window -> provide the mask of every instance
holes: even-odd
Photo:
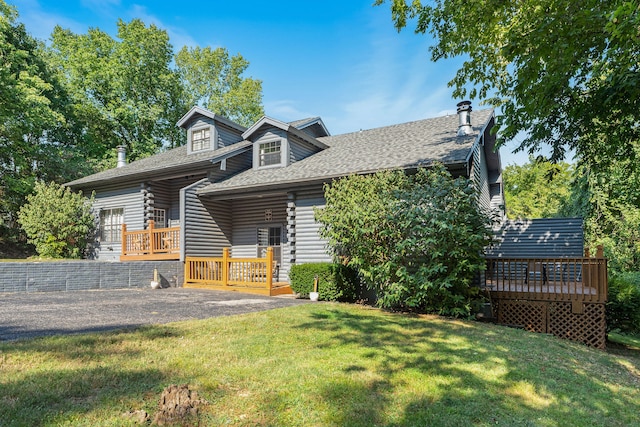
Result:
[[[266,257],[266,251],[268,247],[273,247],[273,252],[274,260],[279,266],[281,262],[281,240],[282,226],[277,226],[275,227],[261,227],[257,229],[258,251],[257,256],[262,258]]]
[[[281,246],[281,226],[276,227],[264,227],[258,228],[258,245],[267,247],[270,246]]]
[[[154,222],[154,227],[157,228],[165,228],[167,223],[166,222],[166,210],[164,209],[160,209],[154,208],[153,211],[152,218],[151,218]]]
[[[191,136],[191,151],[199,151],[206,150],[210,148],[210,128],[205,128],[207,129],[193,130]]]
[[[124,209],[120,208],[114,209],[104,209],[100,211],[100,240],[104,242],[117,242],[121,240],[121,232],[123,221],[123,215]]]
[[[264,166],[277,165],[281,164],[281,141],[273,141],[259,144],[259,166]]]

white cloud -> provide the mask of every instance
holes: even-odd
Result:
[[[296,101],[290,100],[275,100],[265,102],[265,114],[278,120],[281,120],[287,122],[315,116],[316,115],[302,110],[297,107]]]
[[[386,14],[370,14],[370,25],[363,30],[368,32],[368,45],[362,47],[364,52],[359,62],[349,69],[346,79],[344,96],[335,100],[337,117],[334,124],[334,131],[343,132],[354,131],[437,116],[455,107],[455,101],[451,99],[451,91],[446,85],[453,75],[454,69],[450,65],[431,62],[428,50],[430,39],[425,35],[416,36],[410,30],[398,34],[393,28]]]
[[[137,5],[133,5],[127,13],[128,19],[134,19],[138,18],[148,25],[152,24],[166,31],[169,36],[169,39],[176,52],[180,50],[184,46],[194,47],[198,45],[195,41],[192,36],[187,33],[184,29],[176,26],[169,25],[153,14],[150,14],[145,6]]]
[[[78,22],[61,15],[45,12],[37,0],[22,0],[18,7],[19,16],[18,20],[24,24],[29,34],[38,39],[45,41],[49,39],[53,30],[56,25],[76,31],[86,31],[86,26]]]

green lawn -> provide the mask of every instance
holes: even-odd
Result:
[[[0,426],[109,426],[134,425],[121,414],[135,409],[155,413],[162,390],[170,384],[187,384],[209,403],[200,409],[199,425],[270,426],[631,426],[640,424],[640,351],[629,350],[610,353],[552,337],[492,325],[433,317],[391,314],[360,306],[318,303],[234,317],[176,323],[127,331],[28,340],[0,343]]]

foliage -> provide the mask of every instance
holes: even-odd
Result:
[[[640,72],[638,58],[640,54],[640,3],[636,0],[588,0],[577,2],[570,0],[527,0],[516,2],[462,2],[454,0],[435,0],[425,5],[418,1],[407,4],[406,0],[390,0],[393,19],[398,30],[415,17],[416,32],[433,34],[435,42],[431,49],[433,61],[461,55],[467,58],[450,83],[456,97],[486,98],[490,105],[501,108],[502,115],[498,119],[501,142],[526,134],[519,148],[533,152],[545,145],[551,147],[551,161],[562,159],[568,147],[573,149],[581,169],[574,180],[575,186],[564,210],[586,217],[587,245],[603,244],[615,270],[620,271],[634,269],[640,261],[638,210],[640,203],[640,107]]]
[[[163,148],[180,146],[186,142],[185,133],[174,125],[192,104],[202,105],[214,112],[247,125],[263,115],[261,81],[241,76],[250,64],[240,55],[230,57],[226,48],[192,48],[184,47],[174,56],[167,31],[152,25],[146,26],[139,18],[128,22],[118,21],[117,40],[96,27],[83,34],[76,34],[56,26],[52,35],[51,58],[66,78],[66,84],[73,96],[74,108],[84,127],[86,147],[91,158],[96,158],[99,167],[110,166],[115,162],[115,146],[126,145],[131,160],[150,156]]]
[[[566,162],[552,163],[541,157],[535,159],[530,156],[528,164],[522,165],[510,165],[505,168],[502,175],[504,184],[505,202],[508,218],[547,218],[561,216],[562,209],[567,205],[571,193],[570,188],[572,177],[573,167]]]
[[[609,260],[609,270],[615,272],[634,271],[640,262],[640,166],[630,157],[629,159],[612,162],[602,161],[598,167],[590,167],[583,162],[575,171],[571,187],[571,194],[561,214],[571,216],[581,216],[585,218],[585,234],[587,247],[594,249],[600,244],[605,248],[605,255]]]
[[[386,171],[367,176],[350,176],[325,187],[326,207],[316,211],[316,218],[321,224],[321,235],[326,238],[335,257],[360,272],[368,287],[377,292],[378,304],[386,308],[416,310],[456,316],[470,316],[478,290],[471,283],[484,265],[482,251],[492,237],[488,216],[480,211],[473,183],[463,178],[453,179],[443,166],[438,164],[429,169],[420,168],[415,175],[408,175],[401,171]]]
[[[49,65],[41,43],[29,35],[22,24],[17,22],[17,10],[0,0],[0,226],[3,237],[13,234],[17,211],[24,202],[26,195],[32,192],[35,181],[39,179],[60,181],[74,178],[85,171],[74,136],[74,119],[68,108],[68,97],[55,72]]]
[[[303,296],[308,296],[309,292],[313,291],[314,278],[318,276],[318,291],[320,300],[353,302],[359,297],[359,282],[356,271],[340,264],[330,263],[311,263],[292,265],[289,274],[291,288],[297,293]]]
[[[190,48],[184,46],[175,57],[178,72],[183,83],[187,99],[187,105],[201,105],[209,110],[226,117],[244,126],[249,126],[258,120],[264,113],[262,105],[262,84],[259,80],[241,77],[250,63],[239,54],[230,57],[227,49],[219,47],[215,49],[198,47]]]
[[[636,271],[615,275],[609,281],[608,301],[606,306],[607,320],[607,329],[610,331],[616,331],[628,334],[640,335],[640,272]]]
[[[16,222],[18,210],[39,180],[63,183],[102,169],[115,166],[117,145],[126,145],[131,160],[149,156],[163,149],[176,147],[186,142],[185,132],[174,125],[193,103],[208,99],[208,107],[225,109],[216,113],[229,114],[242,121],[261,114],[261,82],[240,77],[249,64],[240,55],[230,58],[224,49],[184,49],[185,66],[180,70],[166,31],[153,25],[147,26],[137,18],[128,23],[118,20],[116,39],[95,27],[83,35],[58,27],[54,29],[49,46],[30,36],[23,25],[17,22],[17,9],[0,0],[0,238],[7,240],[20,239]],[[217,83],[195,89],[199,77]]]
[[[46,184],[40,181],[35,183],[35,192],[27,197],[27,203],[22,206],[18,214],[18,220],[27,235],[29,242],[34,244],[39,255],[43,257],[58,258],[80,258],[95,230],[95,219],[91,211],[91,205],[92,201],[84,197],[79,193],[73,193],[69,188],[53,183]]]
[[[163,145],[172,146],[180,145],[180,132],[174,125],[187,108],[182,102],[180,82],[177,75],[171,68],[173,53],[167,32],[152,25],[148,27],[138,18],[128,23],[118,20],[117,40],[97,28],[92,28],[85,34],[75,34],[58,26],[53,30],[50,54],[52,62],[57,65],[65,79],[66,86],[72,95],[74,110],[84,127],[86,149],[89,158],[100,160],[114,156],[116,145],[126,145],[131,160],[155,154]]]
[[[487,98],[487,102],[503,111],[499,119],[501,140],[511,140],[522,131],[527,133],[519,148],[527,148],[532,152],[543,144],[552,147],[552,160],[562,159],[567,147],[574,148],[578,155],[588,154],[589,145],[601,138],[604,157],[621,159],[628,150],[630,142],[639,140],[640,124],[637,101],[640,97],[640,73],[638,68],[640,15],[639,1],[611,0],[525,0],[517,2],[493,2],[437,0],[423,4],[419,1],[390,0],[392,15],[396,28],[403,29],[415,17],[416,33],[430,33],[435,41],[430,53],[434,61],[459,56],[467,58],[449,84],[454,87],[454,97]],[[376,0],[376,4],[382,4],[385,0]]]

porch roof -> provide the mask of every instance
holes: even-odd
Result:
[[[199,169],[208,170],[212,163],[237,154],[250,148],[252,144],[250,141],[242,141],[223,148],[211,151],[198,152],[187,155],[187,146],[178,147],[156,155],[129,163],[119,168],[113,168],[67,183],[66,186],[81,188],[91,185],[131,181],[133,179],[140,179],[155,178],[185,172],[190,174]]]
[[[298,184],[323,182],[352,174],[365,174],[387,169],[408,169],[440,162],[448,166],[466,165],[471,150],[493,116],[493,109],[475,111],[472,115],[473,134],[465,136],[457,136],[458,118],[456,114],[340,135],[323,137],[317,140],[330,147],[284,168],[251,169],[202,188],[197,194],[210,196],[277,189]]]

